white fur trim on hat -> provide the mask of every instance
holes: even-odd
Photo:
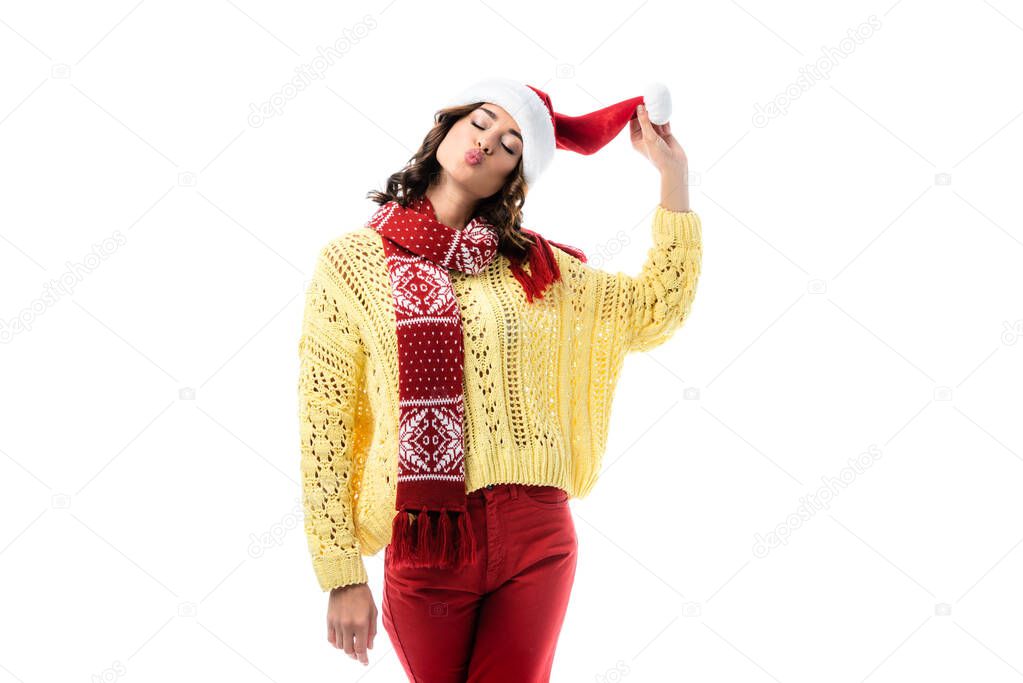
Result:
[[[523,173],[528,184],[532,185],[553,159],[556,148],[554,125],[547,107],[538,95],[526,85],[511,79],[498,77],[483,80],[468,86],[441,107],[459,106],[479,101],[497,104],[508,112],[518,125],[523,138]]]

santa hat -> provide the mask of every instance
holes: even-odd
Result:
[[[651,83],[644,88],[643,95],[630,98],[584,115],[568,116],[554,111],[550,97],[538,88],[506,78],[495,77],[477,82],[464,89],[442,106],[446,107],[459,106],[475,102],[491,102],[504,108],[517,122],[523,137],[523,172],[527,183],[532,186],[552,160],[556,149],[565,149],[586,155],[593,154],[616,137],[635,115],[637,105],[645,104],[651,123],[661,125],[667,122],[671,113],[671,102],[669,90],[662,83]]]

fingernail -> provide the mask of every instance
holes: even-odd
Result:
[[[637,108],[639,112],[644,113],[645,111],[645,107],[643,104],[639,104]]]

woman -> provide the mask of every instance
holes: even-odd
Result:
[[[577,539],[567,499],[587,496],[599,475],[616,381],[626,352],[648,350],[668,340],[686,319],[695,293],[702,253],[700,220],[689,208],[686,156],[667,123],[671,103],[663,86],[585,116],[567,117],[554,111],[546,92],[508,79],[488,79],[466,89],[436,114],[435,124],[406,168],[389,177],[385,191],[369,193],[379,207],[364,226],[332,240],[321,250],[307,295],[299,350],[301,361],[299,393],[305,526],[316,575],[328,598],[327,641],[365,665],[376,635],[377,612],[362,558],[384,549],[383,622],[410,681],[547,682],[575,574]],[[616,136],[628,122],[633,147],[660,171],[660,202],[653,212],[651,251],[638,277],[588,267],[580,250],[548,240],[520,224],[523,199],[559,148],[590,155]]]

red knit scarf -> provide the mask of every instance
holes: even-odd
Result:
[[[486,269],[497,256],[499,239],[495,228],[480,215],[459,231],[438,221],[432,203],[424,196],[412,199],[406,209],[394,200],[384,203],[375,212],[366,225],[381,234],[394,299],[398,341],[399,393],[398,462],[396,508],[398,512],[393,520],[390,558],[395,567],[437,567],[457,569],[476,559],[476,544],[467,510],[463,435],[464,401],[463,387],[464,353],[460,311],[449,276],[449,268],[474,275]],[[535,239],[529,253],[530,274],[514,261],[510,268],[531,302],[561,275],[550,245],[555,245],[585,262],[583,251],[545,239],[537,233],[523,229]]]

